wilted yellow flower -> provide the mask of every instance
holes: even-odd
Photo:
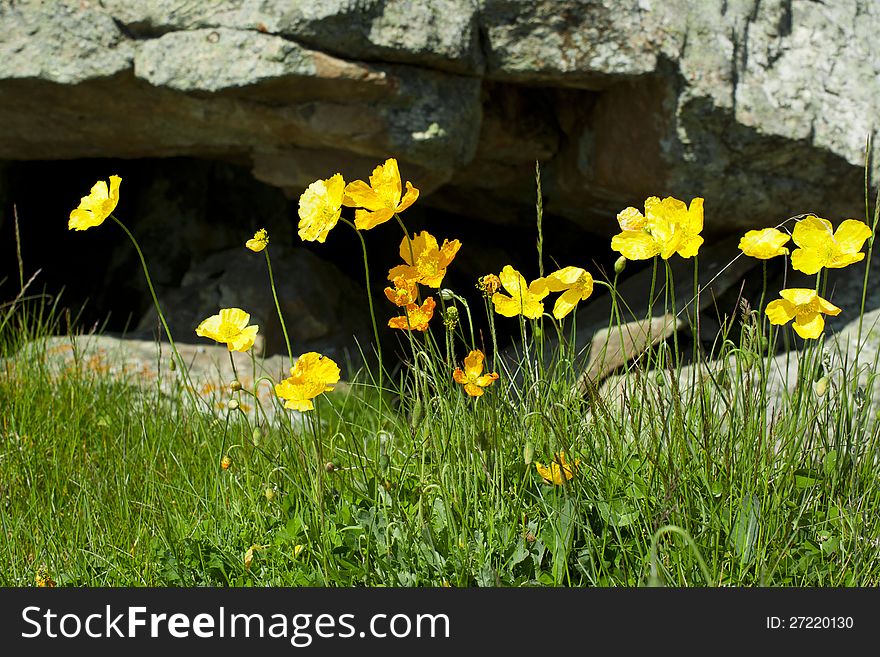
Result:
[[[827,219],[811,216],[798,222],[793,229],[792,239],[799,248],[792,252],[791,263],[793,268],[806,274],[815,274],[822,268],[841,268],[860,261],[866,256],[861,251],[865,241],[872,235],[871,229],[863,222],[851,219],[843,221],[835,232]]]
[[[221,460],[220,464],[222,469],[226,470],[230,468],[233,462],[230,456],[224,455]]]
[[[376,167],[369,178],[369,185],[360,179],[352,182],[345,187],[344,205],[357,208],[355,215],[355,226],[361,230],[370,229],[391,219],[395,214],[403,211],[417,200],[420,191],[407,180],[406,191],[402,196],[401,180],[397,160],[390,157],[384,164]]]
[[[385,295],[391,302],[400,307],[404,307],[416,303],[418,295],[417,283],[402,276],[398,276],[393,278],[394,287],[386,287],[384,291]]]
[[[79,206],[70,213],[68,226],[70,230],[83,230],[100,225],[116,208],[119,198],[119,187],[122,179],[117,175],[110,175],[109,180],[109,190],[107,183],[102,180],[95,183],[91,189],[89,196],[82,197]]]
[[[52,588],[56,587],[56,583],[49,574],[48,568],[45,565],[41,565],[37,570],[35,577],[35,582],[37,587],[41,587]]]
[[[537,473],[544,479],[547,484],[561,485],[566,481],[572,479],[577,470],[580,460],[576,459],[572,465],[567,462],[565,452],[561,452],[554,454],[554,459],[547,467],[539,462],[535,462]]]
[[[692,199],[689,207],[683,202],[672,197],[665,198],[661,201],[658,197],[649,197],[645,202],[645,215],[633,207],[625,208],[617,217],[622,232],[612,238],[611,248],[631,260],[644,260],[659,255],[665,260],[677,253],[684,258],[695,257],[704,239],[699,235],[703,227],[703,199],[699,197]]]
[[[773,301],[768,304],[765,311],[771,323],[777,325],[783,325],[794,319],[793,327],[796,333],[804,339],[816,339],[822,332],[824,328],[824,320],[822,313],[835,316],[842,310],[819,296],[813,289],[798,288],[782,289],[780,293],[782,298]]]
[[[427,297],[420,307],[416,304],[411,304],[405,307],[406,315],[391,318],[388,323],[388,327],[397,329],[423,331],[427,330],[436,305],[433,297]]]
[[[298,557],[302,552],[304,550],[305,546],[301,544],[296,544],[293,548],[293,554],[294,558]]]
[[[775,228],[767,228],[763,229],[747,231],[740,241],[738,247],[745,255],[759,259],[769,259],[781,255],[786,255],[790,252],[784,245],[791,239],[790,235]]]
[[[469,396],[478,397],[484,394],[484,388],[490,385],[500,377],[497,373],[491,373],[483,374],[485,356],[481,350],[472,350],[467,356],[464,361],[464,371],[460,368],[456,368],[452,376],[456,382],[464,386],[464,390]]]
[[[494,274],[488,274],[479,278],[476,287],[480,291],[487,297],[493,296],[501,287],[501,282],[498,276]]]
[[[405,236],[400,245],[399,254],[406,264],[394,267],[389,272],[388,280],[394,280],[398,275],[428,287],[439,288],[444,277],[448,266],[462,245],[458,239],[450,241],[445,239],[441,248],[436,238],[424,230],[410,240]]]
[[[330,358],[314,352],[307,352],[299,357],[291,371],[291,376],[275,385],[276,396],[286,400],[285,407],[300,411],[306,411],[313,410],[314,406],[312,400],[324,392],[333,390],[334,385],[340,380],[340,370],[337,364]]]
[[[246,242],[246,247],[255,252],[259,252],[267,247],[269,240],[267,231],[261,228],[254,234],[253,238]]]
[[[521,314],[529,319],[536,319],[542,316],[544,308],[541,300],[550,292],[545,279],[540,278],[527,285],[525,278],[516,270],[507,264],[500,273],[499,279],[504,288],[511,296],[507,296],[499,292],[495,293],[492,298],[495,310],[498,314],[508,317],[514,317]]]
[[[342,174],[338,173],[327,179],[318,180],[310,184],[300,197],[298,212],[299,219],[298,228],[298,235],[302,240],[324,242],[329,232],[337,223],[341,215],[345,186]]]
[[[196,334],[202,337],[206,337],[221,343],[226,343],[230,351],[246,351],[252,347],[259,329],[258,325],[247,326],[251,316],[245,311],[238,308],[221,309],[219,314],[207,318],[197,327]]]
[[[254,558],[255,552],[269,547],[269,545],[252,544],[245,553],[243,560],[245,568],[248,570],[250,569]]]
[[[550,292],[564,291],[554,304],[553,314],[556,319],[561,319],[571,312],[576,306],[578,302],[585,300],[592,295],[594,284],[593,277],[583,268],[569,266],[552,273],[545,277],[546,284]]]

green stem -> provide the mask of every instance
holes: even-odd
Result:
[[[289,358],[290,365],[292,366],[293,362],[292,352],[289,337],[277,294],[269,253],[268,245],[264,250],[269,276],[270,284],[277,313],[282,329]]]
[[[379,365],[379,394],[381,399],[383,384],[383,362],[381,346],[372,295],[367,252],[365,242],[361,233],[352,222],[342,217],[340,221],[350,226],[357,236],[361,243],[365,275],[365,281],[369,307]]]
[[[177,348],[158,300],[147,266],[144,256],[134,236],[129,230],[115,215],[111,214],[110,217],[125,233],[128,237],[133,245],[139,258],[151,296],[159,318],[185,381],[185,387],[189,392],[191,399],[199,399],[195,395],[189,380],[188,370]]]

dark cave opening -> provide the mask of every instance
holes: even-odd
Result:
[[[247,167],[222,161],[191,158],[82,160],[6,162],[0,166],[0,276],[0,299],[11,299],[18,290],[18,268],[12,208],[17,211],[25,277],[39,271],[31,290],[60,296],[60,305],[78,319],[75,330],[130,334],[152,306],[137,254],[118,226],[110,222],[86,231],[68,231],[68,215],[97,180],[107,180],[112,173],[121,176],[120,201],[115,214],[135,235],[143,250],[159,296],[180,286],[190,269],[215,252],[241,247],[241,259],[251,254],[242,245],[260,227],[268,228],[272,245],[303,248],[340,269],[367,309],[360,241],[346,225],[338,224],[324,244],[301,241],[296,233],[297,198],[287,199],[281,190],[255,180]],[[505,225],[432,208],[427,196],[405,211],[403,220],[411,234],[427,229],[441,241],[458,238],[463,244],[442,285],[468,300],[479,341],[490,344],[482,297],[475,286],[477,278],[511,264],[529,280],[538,276],[537,226],[519,218]],[[608,249],[606,239],[592,235],[560,216],[544,215],[544,272],[572,264],[588,268],[597,278],[612,271],[616,255]],[[399,262],[400,231],[394,221],[362,233],[368,250],[372,289],[381,338],[393,351],[406,352],[406,342],[384,325],[399,311],[384,298],[387,271]],[[505,345],[520,332],[518,321],[496,321],[500,344]],[[175,335],[175,340],[198,342],[196,335]],[[439,317],[432,324],[434,331],[443,331]],[[345,207],[343,216],[353,217],[353,210]]]

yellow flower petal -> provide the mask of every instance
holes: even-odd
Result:
[[[616,216],[621,230],[625,232],[632,231],[641,231],[645,228],[646,222],[645,216],[637,209],[633,207],[627,207]]]
[[[795,306],[803,306],[808,305],[818,298],[818,294],[814,290],[807,288],[789,288],[780,291],[780,296],[791,303]]]
[[[298,229],[298,234],[302,240],[324,242],[329,232],[337,223],[340,218],[345,186],[342,175],[338,173],[328,179],[316,181],[312,183],[300,197],[298,213],[299,218]]]
[[[778,299],[770,302],[766,307],[765,312],[771,324],[780,325],[784,325],[793,319],[796,314],[796,307],[790,302],[783,299]]]
[[[99,225],[105,221],[115,209],[118,203],[121,178],[117,175],[111,175],[109,189],[107,183],[103,181],[96,182],[91,189],[89,196],[81,198],[79,206],[70,213],[68,225],[69,230],[85,230]]]
[[[824,320],[821,314],[817,312],[807,312],[803,313],[799,312],[795,319],[793,326],[796,333],[801,337],[805,339],[814,339],[820,336],[824,328]]]
[[[862,221],[849,219],[842,222],[834,233],[834,237],[842,250],[847,253],[854,254],[862,249],[865,242],[871,237],[872,233],[871,228]]]
[[[797,222],[792,233],[792,237],[795,244],[802,248],[811,248],[821,250],[825,248],[829,241],[833,236],[833,228],[831,222],[825,219],[814,216],[809,216]]]
[[[613,237],[611,243],[611,248],[620,253],[628,260],[644,260],[652,258],[660,253],[660,246],[654,238],[646,233],[638,231],[626,231]]]

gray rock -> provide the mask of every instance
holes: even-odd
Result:
[[[349,58],[413,64],[460,73],[479,73],[483,65],[478,42],[477,3],[473,0],[433,0],[429,2],[413,2],[409,0],[325,0],[318,2],[307,0],[209,0],[197,4],[178,0],[157,0],[135,3],[125,0],[103,0],[102,6],[133,33],[146,37],[172,32],[221,27],[275,35],[330,53]]]
[[[0,5],[0,80],[18,80],[39,79],[62,85],[75,85],[88,80],[106,78],[131,68],[133,51],[131,42],[123,35],[111,15],[88,7],[88,3],[66,1],[46,2],[42,0],[4,0]]]

